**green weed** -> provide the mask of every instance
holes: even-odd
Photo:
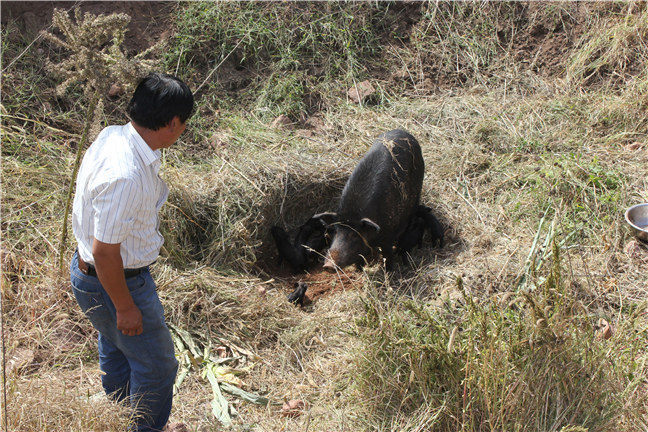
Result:
[[[308,70],[319,67],[326,67],[326,73],[332,76],[347,72],[354,73],[358,67],[360,59],[369,58],[380,51],[378,32],[386,26],[380,22],[384,12],[390,6],[372,3],[362,4],[342,2],[323,4],[300,2],[283,5],[276,4],[216,2],[212,3],[188,3],[178,10],[178,30],[175,34],[171,50],[166,59],[168,67],[181,63],[186,70],[196,66],[219,62],[234,51],[236,67],[262,68],[270,63],[279,70]]]
[[[328,81],[342,78],[350,86],[354,79],[366,74],[367,63],[375,60],[381,52],[380,36],[389,25],[385,17],[390,5],[386,3],[355,3],[351,2],[313,3],[300,2],[287,4],[238,2],[223,2],[201,3],[184,3],[177,15],[178,28],[171,41],[171,47],[165,59],[166,69],[180,70],[183,75],[197,75],[199,70],[209,70],[226,61],[231,79],[238,82],[234,86],[247,89],[234,103],[239,106],[247,105],[263,114],[263,120],[268,115],[284,114],[294,117],[308,109],[306,96],[322,91],[317,81]],[[226,106],[226,96],[219,106]],[[227,88],[221,88],[220,92],[227,94]],[[248,77],[240,81],[236,75]]]
[[[294,119],[298,118],[299,114],[306,111],[305,96],[307,89],[307,77],[296,72],[291,74],[275,74],[270,76],[265,82],[259,92],[255,105],[255,111],[261,119],[270,119],[282,114],[286,115]]]

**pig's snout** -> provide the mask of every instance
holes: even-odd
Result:
[[[325,271],[333,273],[336,272],[337,267],[336,263],[338,256],[338,252],[329,250],[329,252],[326,257],[324,263],[323,268]]]
[[[336,271],[336,266],[334,262],[328,259],[327,259],[324,264],[323,267],[324,270],[328,272],[333,273]]]

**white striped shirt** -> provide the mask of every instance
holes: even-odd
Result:
[[[136,268],[148,265],[156,260],[163,242],[163,238],[159,231],[159,210],[168,197],[168,187],[158,174],[160,166],[160,150],[153,151],[146,143],[130,123],[123,126],[111,126],[104,129],[86,152],[78,174],[73,209],[73,231],[78,243],[79,254],[83,261],[93,264],[92,248],[93,238],[108,244],[121,243],[120,250],[124,268]]]

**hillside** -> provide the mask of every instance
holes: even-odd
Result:
[[[192,432],[226,429],[214,414],[213,398],[226,406],[234,431],[636,431],[648,429],[648,247],[631,236],[623,217],[628,206],[648,201],[648,10],[643,2],[397,2],[82,2],[81,11],[96,14],[122,12],[132,16],[122,47],[129,59],[157,45],[146,57],[153,69],[179,75],[196,93],[197,109],[180,141],[164,153],[162,176],[172,190],[162,213],[163,251],[152,269],[175,341],[181,368],[171,421],[184,421]],[[66,196],[89,102],[82,81],[56,92],[63,80],[47,66],[69,58],[69,53],[38,33],[43,30],[62,36],[52,24],[53,8],[73,9],[72,2],[2,2],[2,222],[2,284],[7,431],[124,431],[130,415],[101,396],[95,332],[76,304],[66,270],[59,272],[58,262]],[[313,214],[334,209],[347,177],[378,135],[393,128],[405,128],[420,141],[426,166],[421,202],[432,208],[445,227],[445,246],[435,248],[428,239],[388,273],[380,263],[331,275],[318,268],[300,275],[279,264],[269,228],[277,224],[292,233]],[[103,81],[101,125],[125,123],[130,81]],[[298,280],[309,284],[306,306],[292,306],[286,298]],[[295,398],[306,402],[296,416],[283,415],[282,402]],[[70,228],[62,260],[66,267],[75,248]],[[357,102],[352,92],[371,87]]]

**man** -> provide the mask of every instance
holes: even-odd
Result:
[[[164,320],[163,309],[148,268],[157,258],[164,240],[159,231],[158,211],[168,197],[168,188],[158,175],[161,149],[170,147],[180,136],[193,109],[194,99],[188,86],[173,75],[151,74],[140,82],[128,106],[128,112],[131,122],[123,126],[111,126],[104,129],[86,152],[78,175],[73,210],[73,229],[78,245],[70,266],[72,288],[78,303],[99,333],[98,346],[102,385],[109,396],[119,401],[129,401],[138,414],[130,430],[141,432],[163,430],[169,417],[177,368],[172,338]]]

